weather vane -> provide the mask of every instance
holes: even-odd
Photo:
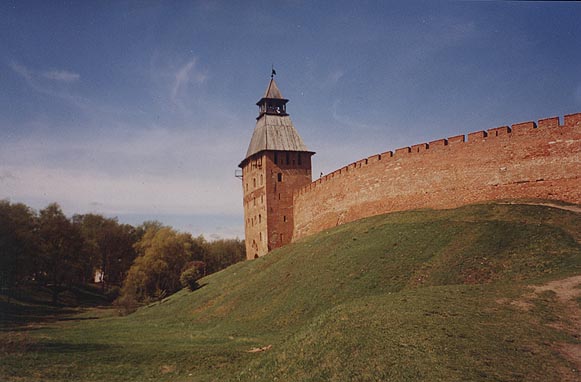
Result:
[[[276,72],[273,65],[272,66],[271,75],[271,79],[273,79],[276,74]]]

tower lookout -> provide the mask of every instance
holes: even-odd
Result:
[[[242,170],[243,198],[245,225],[245,239],[247,259],[257,258],[266,254],[270,251],[291,242],[293,233],[293,192],[312,182],[311,165],[311,156],[315,153],[308,150],[295,128],[286,110],[287,99],[283,97],[274,79],[274,71],[264,95],[257,103],[259,110],[255,128],[245,158],[239,165]]]

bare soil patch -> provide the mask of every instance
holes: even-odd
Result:
[[[547,291],[554,291],[558,300],[563,305],[565,315],[555,326],[569,333],[575,338],[581,340],[581,309],[575,300],[577,297],[581,296],[581,275],[553,281],[543,285],[533,287],[535,295]],[[575,366],[572,370],[563,370],[564,377],[564,381],[577,381],[581,380],[581,344],[569,343],[559,343],[556,347],[560,354],[561,354]]]

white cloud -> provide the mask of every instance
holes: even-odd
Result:
[[[24,79],[28,86],[37,92],[52,97],[58,98],[84,111],[99,112],[106,110],[102,105],[98,105],[85,97],[58,86],[59,83],[70,83],[80,79],[80,75],[76,73],[65,70],[39,71],[31,69],[25,66],[13,61],[9,65],[14,72]]]
[[[182,95],[183,95],[189,84],[192,83],[203,84],[207,79],[207,74],[201,71],[196,67],[197,63],[197,58],[193,58],[188,62],[178,69],[174,76],[174,80],[171,92],[171,97],[174,102]]]
[[[53,71],[48,71],[43,73],[42,75],[46,78],[52,80],[64,82],[74,82],[79,80],[81,76],[77,73],[72,72],[65,70],[51,70]]]
[[[11,62],[9,65],[13,71],[25,79],[29,84],[32,80],[32,75],[30,70],[24,66],[19,64],[15,62]]]

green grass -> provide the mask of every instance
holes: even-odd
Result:
[[[405,381],[556,381],[570,365],[555,351],[557,342],[576,342],[575,338],[552,325],[565,311],[551,293],[544,293],[531,301],[532,308],[527,310],[506,302],[520,299],[531,291],[526,286],[581,274],[581,215],[543,206],[480,204],[447,211],[411,211],[373,217],[328,230],[249,262],[240,263],[200,280],[203,287],[195,292],[183,291],[125,317],[113,317],[110,310],[88,310],[67,320],[17,328],[5,328],[0,334],[0,380],[17,381],[230,381],[372,381],[376,380]],[[249,348],[273,345],[269,351],[248,354]]]

